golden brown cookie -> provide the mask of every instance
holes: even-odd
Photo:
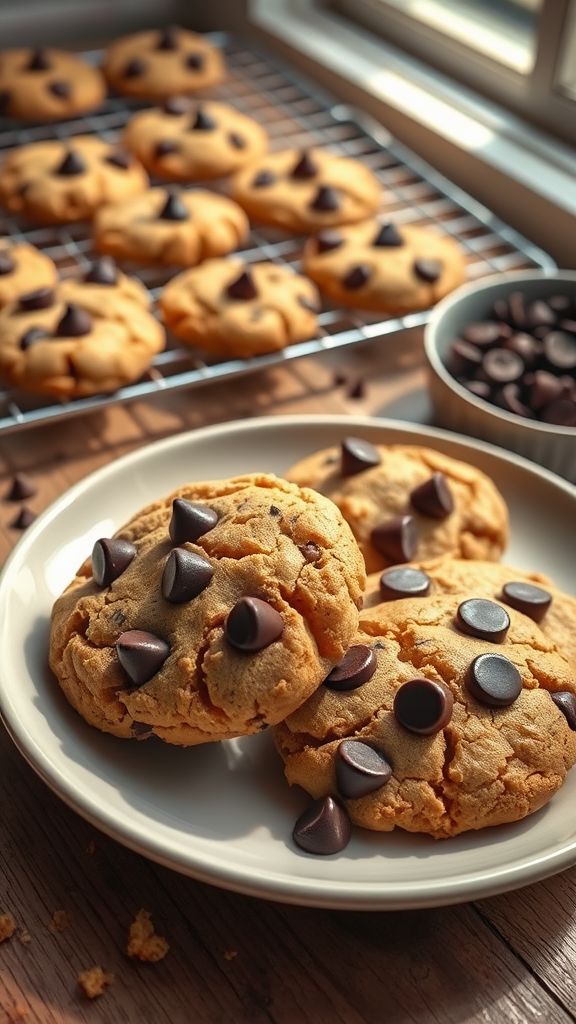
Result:
[[[159,301],[164,321],[174,335],[183,341],[219,355],[247,357],[277,350],[315,336],[317,332],[318,293],[312,282],[287,268],[272,263],[246,264],[239,258],[208,260],[200,266],[177,276],[164,288]]]
[[[12,212],[22,214],[35,221],[43,223],[73,222],[91,218],[98,208],[105,203],[124,201],[145,190],[148,184],[147,174],[133,156],[96,136],[76,136],[72,139],[35,142],[11,150],[0,168],[0,204]]]
[[[29,121],[44,122],[63,120],[95,109],[104,101],[106,94],[106,83],[100,71],[84,61],[77,55],[63,50],[38,48],[34,49],[13,49],[0,52],[0,115]]]
[[[315,453],[290,468],[285,476],[302,486],[312,487],[333,500],[349,523],[364,555],[368,573],[397,563],[448,556],[470,559],[498,560],[505,548],[508,534],[508,512],[502,497],[490,479],[475,467],[427,448],[407,445],[375,446],[364,440],[351,437],[343,440],[340,450],[335,447]]]
[[[149,366],[155,354],[163,349],[165,341],[163,328],[149,311],[149,295],[141,283],[118,272],[111,260],[98,260],[82,279],[71,278],[58,283],[55,288],[42,288],[24,294],[0,311],[0,373],[8,383],[27,391],[67,398],[112,391],[139,378]]]
[[[231,186],[232,195],[253,219],[296,232],[316,232],[326,226],[341,225],[361,220],[375,213],[383,200],[383,189],[374,174],[357,160],[335,156],[326,150],[315,149],[306,151],[286,150],[269,154],[234,175]]]
[[[543,806],[560,787],[576,759],[576,689],[568,664],[532,621],[512,609],[487,601],[488,608],[470,610],[466,595],[435,595],[423,600],[401,600],[361,613],[360,630],[344,662],[303,705],[274,730],[289,782],[304,787],[315,799],[331,794],[343,803],[353,823],[379,832],[398,828],[445,838],[467,831],[519,820]],[[493,628],[498,617],[510,618],[504,636],[482,639],[461,628],[461,616],[478,631]]]
[[[347,524],[330,501],[271,475],[258,474],[226,480],[189,484],[136,514],[112,539],[97,542],[93,555],[54,606],[50,645],[50,664],[69,701],[92,726],[125,738],[155,735],[174,744],[189,745],[253,733],[284,718],[309,696],[344,653],[358,625],[358,606],[365,581],[362,561]]]
[[[183,97],[172,97],[161,107],[138,112],[131,119],[124,133],[124,142],[152,175],[176,181],[187,182],[211,179],[230,174],[261,156],[268,149],[268,139],[265,131],[258,122],[226,104],[210,101],[200,104]]]
[[[406,225],[398,227],[382,219],[373,218],[358,224],[324,232],[307,241],[304,253],[304,269],[324,293],[339,304],[393,314],[405,313],[430,307],[463,282],[466,275],[466,261],[462,251],[454,239],[426,228]]]
[[[93,225],[95,247],[118,258],[145,264],[192,266],[210,257],[226,255],[244,242],[249,234],[249,223],[242,209],[229,198],[203,190],[186,191],[162,188],[153,188],[127,201],[105,205],[96,214]]]
[[[103,70],[111,86],[119,92],[130,96],[159,100],[176,95],[192,93],[218,83],[223,79],[225,72],[222,54],[213,44],[198,34],[177,26],[168,26],[164,29],[139,32],[117,40],[108,47],[104,59]]]
[[[7,240],[0,240],[0,309],[24,292],[38,288],[51,287],[57,282],[57,270],[51,259],[44,253],[32,246],[25,243],[18,243],[12,244]]]

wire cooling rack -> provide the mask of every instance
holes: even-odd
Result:
[[[272,149],[311,146],[328,147],[333,153],[358,158],[380,178],[388,197],[386,212],[398,223],[430,225],[457,238],[467,255],[469,280],[488,274],[534,267],[554,268],[553,259],[391,137],[378,123],[353,108],[338,103],[312,81],[251,42],[220,34],[209,37],[225,49],[229,73],[226,83],[213,91],[215,98],[225,100],[259,121],[270,134]],[[177,389],[188,388],[230,378],[306,356],[378,338],[426,323],[429,310],[401,317],[376,316],[326,305],[319,316],[319,337],[275,353],[246,360],[204,361],[194,350],[171,345],[157,357],[145,378],[110,395],[62,401],[43,401],[13,390],[0,390],[0,434]],[[95,114],[55,125],[22,127],[0,120],[0,156],[16,145],[53,137],[66,138],[91,132],[115,141],[138,104],[124,98],[112,98]],[[92,255],[89,224],[34,229],[0,211],[0,234],[33,244],[48,254],[65,275],[89,264]],[[299,270],[303,240],[272,229],[255,227],[241,253],[247,263],[267,259]],[[137,273],[156,298],[164,282],[177,271],[126,266],[127,271]],[[101,55],[88,52],[86,58],[95,63]]]

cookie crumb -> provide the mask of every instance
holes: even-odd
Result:
[[[16,923],[12,914],[8,913],[0,914],[0,943],[11,938],[16,930]]]
[[[71,920],[69,914],[63,910],[57,910],[53,912],[51,920],[48,926],[49,930],[54,933],[60,933],[66,930],[70,926]]]
[[[111,984],[114,978],[112,974],[106,972],[99,966],[94,966],[79,973],[77,979],[79,985],[84,995],[89,999],[93,999],[103,995],[106,987]]]
[[[230,961],[234,959],[239,955],[237,950],[230,949],[224,951],[223,956],[226,961]]]
[[[22,944],[26,945],[30,944],[32,940],[32,936],[30,934],[26,929],[22,929],[19,934],[19,940]]]
[[[149,911],[141,909],[130,926],[127,950],[128,956],[147,962],[158,962],[165,957],[170,948],[166,939],[156,934]]]

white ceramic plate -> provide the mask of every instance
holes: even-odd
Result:
[[[269,734],[184,750],[156,744],[123,742],[90,729],[67,705],[45,666],[50,607],[99,536],[108,535],[141,506],[189,480],[213,478],[257,470],[282,472],[295,460],[352,432],[381,443],[424,443],[475,464],[492,476],[509,503],[514,533],[507,557],[511,564],[549,572],[566,591],[574,587],[574,523],[576,519],[576,493],[571,486],[531,464],[490,446],[431,429],[360,418],[310,416],[261,419],[204,429],[163,441],[123,458],[81,482],[50,507],[25,534],[7,563],[0,584],[0,705],[5,724],[22,754],[55,792],[94,825],[131,848],[163,864],[207,882],[254,895],[294,903],[340,908],[382,909],[419,907],[470,900],[532,882],[576,863],[576,770],[548,807],[523,822],[439,842],[402,833],[379,835],[357,830],[346,851],[329,858],[316,858],[300,852],[291,841],[292,824],[308,800],[301,792],[288,789]]]

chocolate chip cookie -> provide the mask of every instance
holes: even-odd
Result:
[[[497,560],[505,548],[508,532],[508,513],[503,499],[490,479],[477,468],[427,448],[405,445],[375,446],[362,438],[345,438],[340,447],[316,452],[292,467],[285,476],[302,486],[310,486],[334,500],[349,523],[364,555],[368,573],[394,564],[449,555],[456,558]]]
[[[240,258],[208,260],[200,266],[177,276],[168,283],[161,294],[159,302],[165,324],[178,339],[209,352],[224,356],[248,357],[278,350],[315,336],[318,330],[317,321],[319,298],[315,286],[307,279],[285,267],[271,263],[245,264]]]
[[[466,274],[466,261],[462,251],[454,239],[422,227],[406,225],[398,227],[382,219],[375,218],[341,229],[323,232],[306,243],[304,258],[304,270],[318,285],[323,292],[339,304],[393,314],[405,313],[429,307],[464,281]]]
[[[256,121],[226,104],[210,101],[195,104],[185,97],[170,98],[160,107],[135,113],[124,132],[124,142],[151,174],[161,178],[184,182],[213,179],[233,172],[256,159],[268,149],[267,133]]]
[[[222,54],[214,45],[200,35],[178,26],[168,26],[160,30],[144,31],[127,36],[112,43],[107,49],[104,60],[103,69],[110,85],[118,92],[126,95],[155,100],[161,100],[175,95],[192,93],[217,84],[224,78],[225,70]]]
[[[228,254],[245,241],[249,233],[249,223],[243,210],[229,198],[203,190],[185,191],[172,188],[153,188],[129,200],[104,206],[96,213],[93,226],[95,247],[118,258],[144,263],[193,266],[209,257]]]
[[[50,258],[34,247],[25,243],[12,244],[7,240],[0,240],[0,309],[24,292],[38,288],[51,287],[56,283],[57,275],[56,267]]]
[[[50,665],[69,701],[91,725],[124,738],[155,736],[174,744],[189,745],[254,733],[284,718],[307,698],[342,657],[357,628],[358,608],[365,579],[362,561],[347,524],[330,501],[270,475],[259,474],[226,480],[189,484],[136,514],[114,537],[97,540],[92,555],[54,607],[50,643]]]
[[[375,213],[382,201],[383,191],[377,179],[369,169],[356,160],[336,156],[325,150],[315,149],[303,151],[285,150],[270,154],[238,172],[232,180],[232,195],[253,219],[295,232],[316,232],[326,226],[341,225],[361,220]]]
[[[106,95],[106,83],[100,71],[87,63],[75,54],[55,49],[16,49],[0,52],[0,117],[10,117],[28,121],[45,122],[61,120],[89,112],[101,105]]]
[[[423,600],[401,600],[361,613],[360,629],[342,664],[326,678],[325,683],[275,730],[276,745],[283,758],[288,782],[301,786],[317,799],[332,796],[357,825],[384,833],[397,827],[443,839],[467,831],[519,820],[543,806],[557,792],[576,759],[576,689],[568,664],[534,622],[512,609],[491,601],[476,602],[463,595],[435,595]]]
[[[22,214],[34,221],[45,223],[73,222],[89,219],[103,203],[124,201],[145,190],[148,184],[147,174],[134,157],[118,147],[94,136],[75,136],[71,139],[35,142],[10,151],[0,169],[0,204],[12,212]]]
[[[100,260],[89,269],[83,279],[71,278],[60,282],[53,288],[45,287],[23,294],[0,312],[0,373],[6,382],[27,391],[67,398],[112,391],[139,378],[149,366],[153,358],[164,346],[164,331],[148,309],[148,294],[141,283],[118,273],[111,260]]]

